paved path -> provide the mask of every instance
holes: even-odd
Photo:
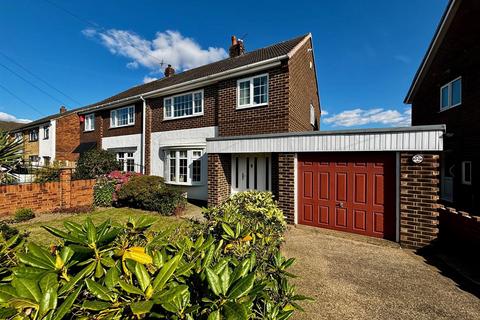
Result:
[[[313,297],[316,301],[303,304],[307,313],[298,313],[293,319],[416,319],[480,319],[480,299],[473,295],[458,288],[454,281],[440,274],[439,270],[425,262],[423,258],[408,250],[404,250],[389,242],[315,228],[302,227],[292,228],[287,234],[287,240],[283,250],[287,256],[298,258],[291,271],[300,277],[293,280],[297,285],[299,293]]]

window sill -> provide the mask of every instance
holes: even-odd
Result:
[[[85,130],[83,131],[84,133],[93,132],[96,130],[94,129],[90,130]]]
[[[242,106],[238,106],[237,104],[236,110],[239,110],[248,109],[261,107],[268,106],[268,103],[261,103],[263,104],[250,105]]]
[[[184,119],[191,118],[200,117],[204,115],[203,113],[199,114],[196,114],[184,116],[178,117],[164,118],[163,121],[170,121]]]
[[[202,183],[186,183],[176,182],[172,182],[166,181],[165,184],[181,186],[190,186],[192,187],[203,186],[206,184]]]
[[[456,107],[461,106],[461,103],[458,104],[444,108],[441,108],[439,112],[440,113],[444,111],[446,111],[452,109]]]
[[[113,127],[111,126],[107,129],[111,130],[109,129],[118,129],[122,128],[131,127],[135,126],[135,123],[131,124],[119,126],[117,126]]]

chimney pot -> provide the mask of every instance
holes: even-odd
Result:
[[[231,45],[234,46],[237,44],[237,39],[235,35],[232,35],[231,40]]]
[[[232,58],[237,57],[244,54],[245,53],[245,49],[244,45],[243,40],[235,38],[237,37],[233,35],[231,38],[232,42],[232,44],[229,49],[229,56]]]
[[[169,64],[165,70],[164,75],[166,76],[164,77],[169,77],[175,74],[175,69]]]
[[[62,105],[60,108],[60,113],[64,113],[68,110],[67,109],[66,107]]]

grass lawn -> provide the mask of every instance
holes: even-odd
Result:
[[[127,208],[102,208],[90,213],[74,214],[41,214],[37,217],[29,221],[13,225],[21,232],[26,231],[30,233],[29,240],[39,244],[48,245],[57,243],[58,239],[50,234],[41,227],[45,225],[63,229],[63,221],[71,221],[81,223],[89,216],[96,225],[110,218],[114,223],[121,224],[125,223],[129,217],[135,217],[148,216],[155,217],[157,220],[152,227],[153,230],[161,230],[170,227],[185,225],[187,224],[186,220],[181,217],[170,216],[172,217],[162,216],[157,213]],[[197,215],[201,212],[201,208],[188,203],[184,216],[189,217]]]

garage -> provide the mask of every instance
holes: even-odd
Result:
[[[208,170],[208,205],[217,205],[234,193],[245,190],[271,191],[283,213],[287,222],[294,225],[303,225],[315,228],[325,228],[395,241],[408,248],[420,248],[430,245],[438,236],[438,215],[440,154],[443,150],[443,137],[446,126],[439,125],[398,128],[387,128],[285,133],[230,137],[207,138]],[[268,160],[264,166],[261,156]]]
[[[394,153],[377,153],[304,153],[298,155],[298,223],[311,226],[320,227],[360,234],[369,236],[395,240],[396,213],[395,206],[395,182],[396,174]]]

